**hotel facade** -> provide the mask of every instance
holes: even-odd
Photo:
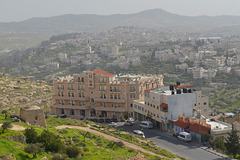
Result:
[[[52,114],[62,115],[63,114],[67,115],[67,117],[79,119],[87,119],[97,121],[101,120],[103,121],[112,120],[119,121],[124,118],[129,117],[133,117],[133,101],[139,99],[144,99],[144,90],[149,89],[155,88],[163,86],[163,76],[161,75],[157,76],[149,75],[142,76],[138,75],[126,75],[118,76],[107,72],[102,70],[95,70],[93,71],[85,71],[80,74],[75,74],[69,77],[58,78],[54,80],[54,94],[53,98],[55,103],[51,108]]]

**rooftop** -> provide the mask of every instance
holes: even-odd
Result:
[[[94,74],[98,74],[110,76],[115,76],[115,74],[112,74],[102,70],[95,70],[90,72],[93,72]]]

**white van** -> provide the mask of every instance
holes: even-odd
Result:
[[[143,132],[139,130],[134,130],[133,133],[138,135],[144,138],[145,138],[145,136]]]
[[[141,127],[139,128],[144,128],[148,129],[153,128],[153,123],[150,121],[142,121],[139,126]]]
[[[188,142],[192,140],[191,136],[192,135],[186,132],[180,132],[178,137],[177,138],[186,142]]]

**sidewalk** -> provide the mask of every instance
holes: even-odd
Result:
[[[210,153],[214,154],[227,160],[231,160],[229,159],[234,160],[229,157],[225,155],[214,150],[204,146],[201,146],[200,148]],[[161,132],[160,129],[151,129],[151,131],[159,134],[163,134],[167,135],[172,136],[172,133],[168,132]],[[197,146],[200,144],[197,142],[190,142],[193,143]]]
[[[199,147],[202,149],[216,155],[221,157],[227,160],[230,160],[231,158],[225,155],[214,150],[204,146],[203,147]]]

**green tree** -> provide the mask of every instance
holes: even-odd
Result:
[[[1,127],[2,127],[2,133],[4,133],[6,129],[11,128],[12,128],[12,126],[11,122],[7,121],[8,122],[4,122]]]
[[[26,138],[26,143],[37,143],[38,141],[38,134],[34,128],[27,128],[26,130],[25,128],[24,134]]]
[[[33,158],[35,158],[37,155],[37,153],[40,153],[44,151],[43,147],[42,149],[42,144],[40,143],[33,143],[35,144],[31,143],[33,144],[27,144],[24,149],[24,151],[30,154],[32,153],[33,154]]]
[[[39,143],[40,141],[43,145],[46,151],[54,152],[58,152],[62,150],[64,146],[62,142],[61,141],[60,137],[57,135],[55,135],[47,130],[44,130],[39,137]]]
[[[2,113],[3,114],[5,114],[5,119],[7,119],[7,110],[3,110]]]
[[[233,156],[235,159],[237,154],[239,151],[240,147],[239,140],[239,136],[237,134],[237,130],[235,129],[233,123],[232,125],[232,131],[228,133],[228,137],[226,139],[226,143],[225,145],[228,153],[233,154]]]

